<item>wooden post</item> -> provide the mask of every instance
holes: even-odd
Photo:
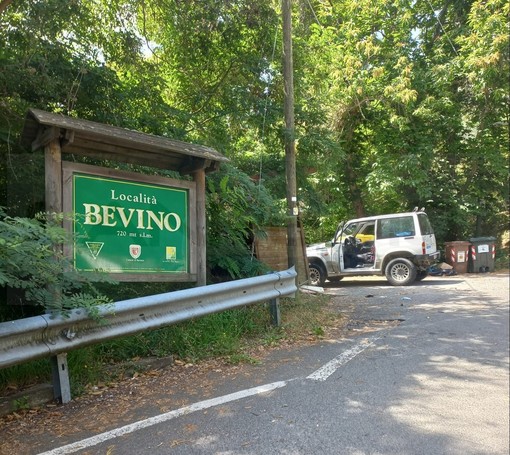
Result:
[[[205,286],[207,281],[206,272],[206,217],[205,194],[206,188],[205,169],[201,169],[193,172],[193,177],[196,184],[196,213],[197,235],[197,286]]]
[[[56,222],[55,214],[63,213],[62,171],[61,147],[59,139],[52,139],[49,143],[44,146],[45,158],[45,205],[48,218],[48,222]],[[52,381],[55,399],[60,399],[63,404],[67,403],[71,401],[70,383],[69,379],[66,352],[50,358],[52,370]],[[57,299],[61,290],[54,288],[53,291]]]
[[[62,165],[60,144],[58,139],[54,139],[49,144],[45,145],[44,152],[45,150],[45,203],[46,211],[50,214],[63,212],[62,197]]]
[[[305,240],[304,229],[301,220],[298,218],[297,222],[299,229],[300,244],[301,248],[302,258],[302,262],[298,261],[298,267],[295,268],[298,274],[297,278],[298,280],[298,284],[309,280],[310,278],[308,263],[306,251],[306,244]]]
[[[284,140],[285,144],[286,186],[288,214],[287,230],[288,244],[288,267],[296,266],[296,270],[300,268],[298,263],[297,234],[297,220],[298,212],[297,195],[296,172],[295,141],[294,102],[293,71],[292,42],[291,0],[282,0],[283,38],[284,52],[283,58],[284,94],[284,113],[286,129]]]

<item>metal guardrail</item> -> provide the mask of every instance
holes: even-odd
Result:
[[[94,320],[83,310],[73,310],[68,317],[44,315],[0,323],[0,368],[6,367],[32,360],[57,354],[119,337],[159,328],[206,315],[246,305],[269,300],[295,293],[297,289],[295,282],[296,273],[293,268],[286,271],[273,273],[262,276],[127,300],[98,307],[99,321]]]
[[[296,280],[297,274],[293,267],[287,270],[256,277],[122,301],[98,307],[99,320],[92,319],[85,310],[72,310],[68,317],[44,315],[0,323],[0,369],[44,357],[56,357],[58,372],[54,371],[54,379],[55,395],[62,398],[63,403],[70,401],[70,396],[67,373],[66,353],[75,349],[120,337],[155,329],[218,312],[260,302],[277,300],[279,297],[292,295],[297,291]],[[273,319],[278,311],[272,308]]]

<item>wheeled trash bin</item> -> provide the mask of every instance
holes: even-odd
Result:
[[[496,247],[495,241],[496,241],[495,237],[479,237],[475,238],[471,238],[470,241],[471,242],[469,259],[469,264],[468,271],[474,273],[485,273],[494,271]]]
[[[456,273],[462,274],[467,273],[468,269],[468,261],[469,249],[470,243],[466,241],[453,241],[449,242],[445,242],[445,262],[452,266]]]

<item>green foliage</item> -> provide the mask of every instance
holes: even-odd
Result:
[[[498,235],[508,221],[508,99],[509,95],[508,2],[504,0],[439,1],[333,0],[329,2],[301,1],[294,4],[294,69],[298,196],[307,242],[330,237],[340,219],[425,206],[437,228],[439,241],[463,238],[470,235]],[[11,2],[0,15],[0,202],[14,214],[42,210],[42,180],[29,156],[15,158],[20,149],[17,139],[27,107],[36,107],[193,142],[205,143],[226,154],[237,168],[260,183],[273,198],[267,213],[280,212],[285,200],[281,13],[279,2],[164,1],[74,1],[52,0],[45,2]],[[249,220],[242,205],[228,201],[230,213],[213,226],[221,210],[214,210],[218,193],[234,199],[246,192],[230,186],[224,192],[217,177],[211,174],[214,189],[211,193],[211,268],[220,267],[232,276],[254,273],[247,260],[234,256],[242,250],[237,243],[229,250],[219,225],[232,232],[234,225],[242,230],[239,241],[246,244]],[[240,208],[240,217],[231,216]]]
[[[21,291],[22,302],[40,306],[45,311],[49,313],[65,313],[69,310],[75,308],[86,308],[92,316],[97,316],[96,307],[100,304],[107,304],[110,300],[106,297],[98,294],[89,278],[84,277],[73,269],[61,251],[61,245],[71,240],[63,228],[57,225],[54,218],[41,214],[36,218],[9,217],[0,206],[0,285],[10,291]],[[96,279],[102,277],[98,275]]]
[[[252,336],[261,331],[268,323],[268,313],[263,304],[259,306],[227,311],[202,318],[170,328],[172,336],[168,345],[168,351],[174,353],[181,358],[186,358],[192,361],[213,357],[223,357],[232,355],[240,349],[242,337]]]
[[[68,356],[68,363],[73,397],[82,393],[92,385],[100,383],[106,384],[145,368],[137,363],[139,359],[145,357],[167,357],[172,356],[187,362],[194,362],[214,358],[223,359],[226,363],[236,364],[242,362],[257,363],[257,350],[253,351],[254,346],[277,346],[281,343],[297,340],[323,337],[326,328],[337,323],[338,316],[328,312],[327,296],[300,295],[298,299],[281,299],[280,303],[282,326],[276,328],[270,324],[270,315],[267,304],[263,303],[211,315],[164,328],[71,351]],[[51,376],[50,364],[46,358],[0,370],[0,393],[5,393],[6,389],[22,389],[28,386],[50,380]]]
[[[0,389],[4,397],[6,395],[5,391],[11,389],[9,390],[25,389],[31,386],[49,381],[51,377],[51,369],[49,361],[46,358],[41,360],[37,360],[3,369],[0,369]]]
[[[336,131],[341,148],[325,166],[307,178],[308,183],[318,186],[327,198],[336,190],[337,198],[329,204],[330,210],[314,215],[312,210],[308,211],[307,226],[331,226],[329,213],[352,216],[407,210],[415,206],[426,206],[441,241],[465,238],[474,235],[495,235],[509,219],[504,215],[508,202],[508,71],[508,3],[502,0],[465,2],[425,2],[410,6],[405,2],[378,2],[338,0],[327,4],[313,4],[318,21],[303,30],[308,39],[299,42],[305,53],[303,59],[309,69],[303,89],[304,98],[320,100],[331,129]]]
[[[208,225],[208,242],[207,259],[212,275],[221,278],[225,273],[232,278],[239,278],[256,275],[267,271],[264,265],[255,258],[250,250],[250,246],[254,236],[264,235],[263,227],[279,223],[281,219],[281,212],[274,213],[275,205],[270,197],[262,186],[256,186],[246,175],[229,165],[224,165],[220,171],[209,176],[207,181],[208,187],[207,207]]]
[[[30,408],[30,407],[27,396],[23,396],[18,399],[16,399],[14,403],[14,407],[15,411],[22,410],[26,410]]]
[[[27,153],[18,142],[27,108],[34,107],[214,147],[231,159],[231,164],[207,176],[207,257],[211,280],[230,279],[265,273],[250,247],[254,236],[262,236],[264,226],[285,224],[285,177],[283,110],[282,43],[279,2],[216,1],[50,0],[43,2],[10,2],[0,14],[0,205],[9,208],[0,213],[0,285],[33,301],[46,311],[59,311],[84,305],[93,311],[96,303],[105,301],[94,287],[115,300],[169,290],[156,284],[132,283],[114,288],[108,283],[93,284],[67,269],[58,244],[69,241],[61,229],[43,219],[29,218],[44,208],[43,154]],[[333,0],[326,2],[302,1],[294,3],[294,70],[298,197],[307,243],[331,238],[339,221],[356,215],[385,213],[425,206],[440,242],[489,235],[499,237],[508,227],[509,97],[508,0],[486,0],[409,2],[401,0]],[[71,378],[85,372],[72,387],[83,386],[101,373],[100,360],[128,359],[138,355],[164,355],[171,352],[193,359],[204,353],[230,354],[237,344],[228,334],[250,333],[250,326],[225,321],[247,316],[241,312],[139,336],[98,350],[91,348],[70,353]],[[265,338],[270,345],[285,336],[282,330],[269,330]],[[42,361],[31,366],[33,373],[50,373]],[[314,323],[310,332],[320,336],[323,325]],[[504,263],[508,255],[498,251],[498,263]]]
[[[266,305],[262,304],[211,315],[195,320],[160,329],[76,350],[70,352],[68,358],[69,370],[73,394],[80,394],[85,390],[87,385],[112,380],[122,371],[121,367],[112,370],[110,366],[128,363],[136,364],[136,359],[143,357],[158,357],[175,356],[190,362],[216,357],[233,358],[232,362],[253,361],[242,350],[247,339],[273,330],[269,324],[269,314]],[[41,360],[0,370],[0,391],[9,385],[16,384],[19,388],[38,382],[50,380],[51,371],[48,360]]]

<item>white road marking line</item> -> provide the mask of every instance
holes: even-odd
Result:
[[[132,433],[138,430],[171,420],[175,418],[195,412],[242,399],[248,397],[268,392],[286,386],[289,381],[280,381],[240,391],[220,397],[203,401],[153,417],[133,423],[101,434],[70,444],[39,454],[40,455],[63,455],[73,453],[83,449],[91,447],[126,434]]]
[[[340,367],[348,362],[373,344],[378,339],[382,337],[381,333],[379,335],[364,339],[351,348],[343,352],[339,355],[308,376],[307,379],[319,381],[324,381]]]
[[[235,401],[248,397],[261,394],[284,387],[289,383],[296,379],[292,379],[285,381],[280,381],[244,390],[219,397],[199,402],[156,416],[143,420],[73,443],[38,454],[39,455],[66,455],[91,447],[95,446],[103,442],[146,428],[198,411],[214,407],[223,404]],[[343,352],[338,356],[305,378],[307,379],[319,381],[324,381],[340,367],[373,344],[376,340],[382,337],[382,334],[364,339],[351,348]]]

